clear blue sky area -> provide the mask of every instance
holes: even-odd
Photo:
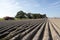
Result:
[[[11,16],[14,17],[18,11],[23,10],[24,12],[28,12],[37,13],[45,14],[49,17],[60,17],[60,0],[0,0],[0,18],[3,17],[7,16]]]

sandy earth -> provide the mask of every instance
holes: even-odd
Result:
[[[32,20],[27,20],[23,21],[25,20],[21,21],[12,21],[0,22],[0,27],[1,25],[0,30],[0,39],[3,40],[1,39],[6,40],[6,39],[11,40],[60,40],[60,19],[46,19],[48,20],[44,19],[34,19]],[[6,25],[5,27],[3,26]],[[7,26],[7,24],[8,24],[8,25]]]

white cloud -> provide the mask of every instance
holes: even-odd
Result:
[[[14,16],[19,8],[21,7],[18,6],[18,2],[15,2],[15,0],[0,0],[0,17],[9,16]]]
[[[60,1],[57,2],[49,4],[50,5],[46,8],[44,9],[56,8],[56,7],[60,7]]]
[[[41,11],[42,8],[41,7],[39,3],[34,0],[18,0],[20,1],[16,0],[0,0],[0,17],[9,16],[15,16],[17,12],[18,11],[22,10],[26,12],[37,12]]]

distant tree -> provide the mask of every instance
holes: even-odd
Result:
[[[46,18],[46,14],[44,14],[43,13],[42,18]]]
[[[41,18],[41,14],[36,14],[38,13],[34,14],[33,13],[33,17],[34,19]]]
[[[16,16],[14,17],[19,18],[24,18],[35,19],[42,18],[46,18],[46,14],[41,15],[43,14],[34,13],[36,14],[30,13],[26,13],[22,11],[18,11]]]
[[[32,13],[28,13],[27,16],[28,18],[32,19],[33,17]]]
[[[14,17],[19,18],[26,18],[26,13],[22,11],[20,11],[16,13],[18,14]]]
[[[14,20],[16,18],[12,17],[7,17],[9,16],[3,18],[6,20]]]

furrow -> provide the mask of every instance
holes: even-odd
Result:
[[[38,31],[32,40],[39,40],[43,29],[45,24],[45,22]],[[43,34],[42,33],[42,35],[43,35]]]
[[[20,40],[32,40],[33,36],[34,36],[41,26],[39,25],[37,26],[36,27],[36,28],[26,35]]]
[[[17,40],[16,37],[20,39],[21,38],[32,30],[30,30],[32,28],[32,26],[30,26],[24,29],[26,29],[26,31],[23,32],[18,34],[18,35],[12,38],[11,40],[14,40],[15,39]],[[19,38],[19,35],[22,36]],[[35,26],[35,25],[32,25]],[[21,35],[20,34],[21,34]]]
[[[54,29],[51,23],[49,23],[52,35],[53,40],[60,40],[60,38]]]
[[[49,40],[50,37],[49,36],[48,24],[48,23],[47,21],[46,26],[44,33],[43,40]]]

